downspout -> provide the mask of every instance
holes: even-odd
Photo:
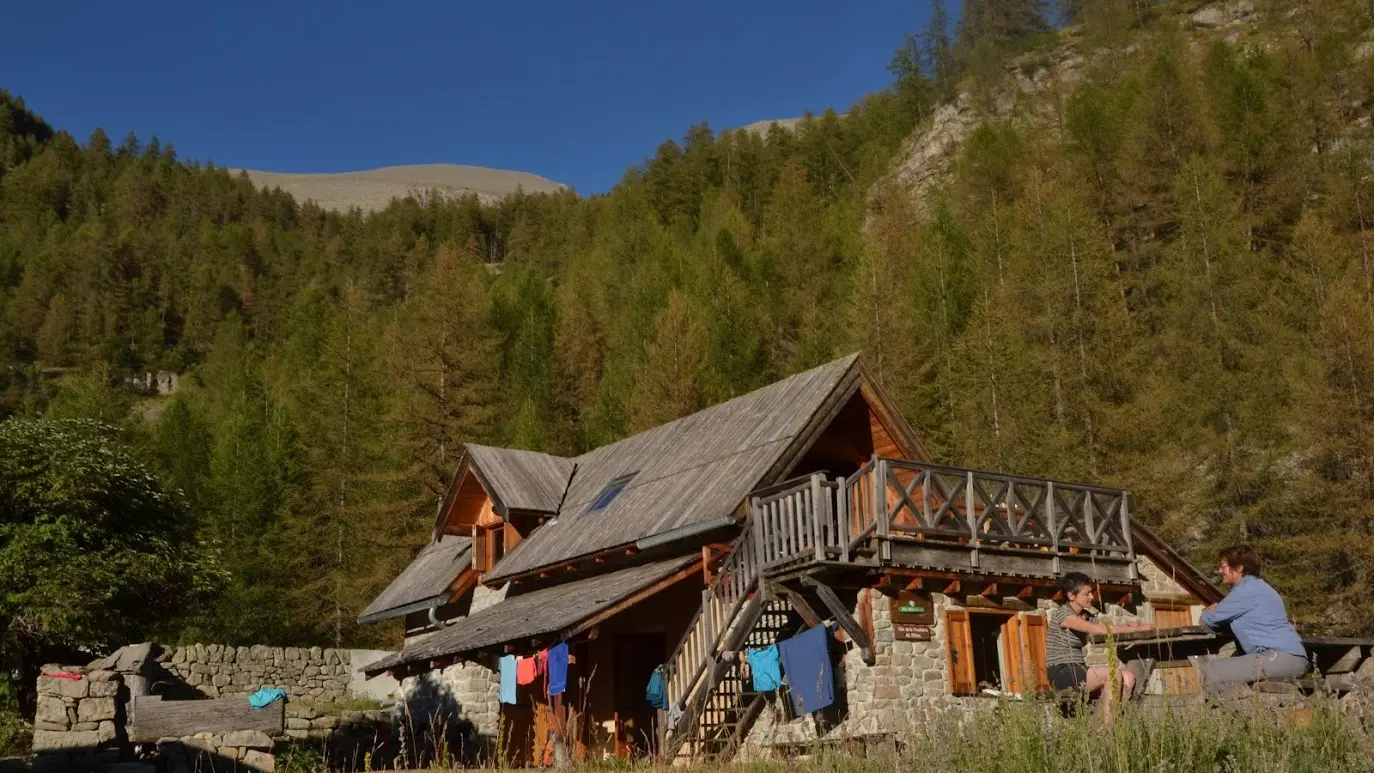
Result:
[[[693,525],[672,530],[656,535],[642,539],[634,543],[634,547],[639,550],[645,550],[696,536],[717,529],[736,524],[736,519],[732,516],[724,516]]]

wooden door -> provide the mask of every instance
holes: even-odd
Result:
[[[1164,691],[1169,694],[1186,694],[1197,693],[1200,688],[1199,674],[1192,665],[1177,667],[1156,669],[1161,677]],[[1169,628],[1191,626],[1194,622],[1191,607],[1183,605],[1152,604],[1154,621],[1157,628]]]
[[[976,695],[976,686],[974,653],[968,611],[961,609],[945,609],[945,620],[947,660],[950,694],[955,695]]]

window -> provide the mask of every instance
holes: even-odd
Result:
[[[599,493],[586,510],[587,514],[598,512],[607,508],[618,495],[624,490],[637,474],[637,472],[632,472],[615,478]]]
[[[946,645],[951,695],[979,695],[985,689],[1021,694],[1030,691],[1048,691],[1049,687],[1045,664],[1045,616],[1033,614],[1018,614],[1003,610],[945,609]]]
[[[473,567],[480,573],[486,573],[491,571],[504,554],[504,537],[503,524],[499,522],[495,526],[491,527],[474,526],[472,539]]]

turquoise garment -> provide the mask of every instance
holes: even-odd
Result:
[[[516,691],[517,687],[517,663],[514,655],[507,655],[500,658],[499,664],[500,670],[500,678],[499,699],[501,703],[512,705],[517,703]]]
[[[265,707],[278,700],[285,701],[287,696],[285,692],[278,688],[261,688],[249,696],[249,702],[251,707],[255,709],[260,709]]]
[[[663,709],[667,707],[666,685],[663,666],[658,666],[652,673],[647,686],[645,695],[647,704],[657,709]]]
[[[753,687],[756,692],[765,692],[778,689],[782,682],[779,659],[778,649],[776,645],[770,645],[764,648],[747,650],[747,659],[752,675]]]

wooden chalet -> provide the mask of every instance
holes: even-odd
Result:
[[[469,445],[438,515],[431,543],[359,619],[364,622],[406,615],[408,638],[403,651],[367,666],[368,673],[441,680],[452,673],[470,681],[450,692],[467,698],[463,714],[485,736],[504,728],[509,764],[538,764],[549,759],[549,730],[558,729],[574,754],[586,756],[699,753],[728,756],[759,739],[766,698],[754,692],[739,650],[770,644],[821,621],[834,621],[837,705],[822,723],[774,715],[769,739],[844,737],[899,731],[920,706],[986,700],[985,692],[1024,693],[1045,689],[1044,612],[1059,574],[1078,569],[1099,580],[1110,614],[1154,619],[1161,625],[1193,624],[1202,607],[1222,595],[1205,577],[1130,517],[1130,492],[1117,488],[950,467],[933,461],[855,354],[574,458]],[[504,654],[527,655],[564,640],[572,653],[568,693],[553,700],[521,687],[518,704],[499,706],[470,686],[475,673],[494,687],[497,659]],[[645,701],[645,684],[662,664],[672,711],[654,711]],[[1189,690],[1188,680],[1163,670],[1151,690]]]

